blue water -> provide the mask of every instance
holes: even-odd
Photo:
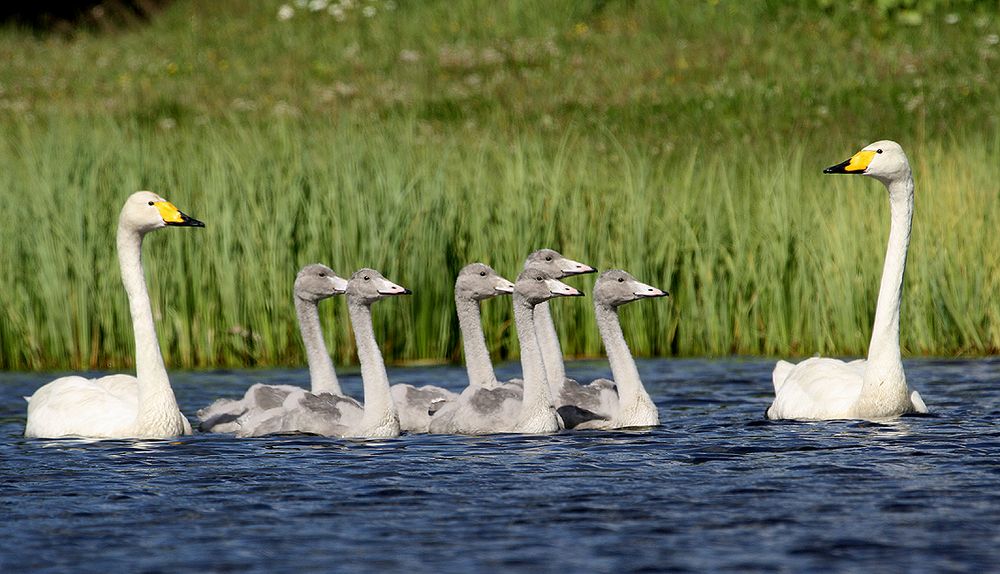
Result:
[[[278,572],[407,570],[411,572],[840,571],[987,571],[1000,565],[1000,361],[910,361],[906,374],[935,414],[883,424],[862,422],[774,423],[761,418],[770,398],[770,361],[659,360],[640,362],[640,371],[661,412],[662,428],[643,432],[573,432],[550,436],[412,436],[365,442],[302,436],[239,440],[223,435],[197,435],[170,441],[29,440],[22,438],[25,396],[53,375],[0,374],[0,572],[51,571],[83,572],[202,571]],[[304,370],[172,373],[176,395],[188,416],[218,396],[238,396],[252,381],[304,383]],[[462,385],[464,373],[460,368],[389,369],[393,381]],[[568,370],[582,380],[607,374],[602,363],[575,363]],[[361,391],[356,372],[341,377],[349,393]],[[504,379],[517,373],[516,365],[503,367]]]

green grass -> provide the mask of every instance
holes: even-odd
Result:
[[[908,354],[985,354],[1000,351],[1000,109],[998,20],[995,14],[966,11],[955,25],[933,16],[915,28],[860,16],[733,2],[492,3],[488,2],[404,2],[369,19],[353,11],[345,22],[301,10],[287,23],[275,19],[279,3],[179,2],[144,28],[64,39],[0,29],[0,161],[0,287],[0,369],[118,367],[132,362],[131,329],[113,247],[115,222],[122,200],[135,189],[155,189],[208,226],[202,230],[168,229],[149,236],[144,253],[164,353],[170,366],[299,364],[303,361],[290,293],[295,271],[306,262],[323,261],[342,274],[369,265],[416,292],[413,297],[379,303],[373,315],[388,359],[460,359],[451,293],[455,272],[468,261],[483,260],[512,280],[529,250],[548,245],[601,268],[620,267],[673,293],[673,299],[634,304],[623,311],[627,336],[638,354],[863,354],[867,345],[889,225],[885,191],[874,181],[819,173],[876,138],[900,140],[915,169],[917,204],[904,295],[902,340]],[[588,299],[553,303],[567,353],[593,356],[602,352]],[[504,357],[517,354],[508,300],[484,303],[488,340]],[[336,361],[354,360],[343,300],[321,305]],[[594,277],[569,280],[588,291]]]

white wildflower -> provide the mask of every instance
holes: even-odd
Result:
[[[953,25],[960,21],[960,15],[956,13],[950,13],[945,16],[944,20],[946,24]]]
[[[339,22],[341,22],[345,20],[346,15],[343,9],[340,5],[333,5],[328,8],[328,13],[332,16]]]
[[[286,21],[293,17],[294,13],[294,8],[288,4],[284,4],[279,7],[277,15],[278,20],[282,21]]]
[[[1000,41],[1000,37],[996,34],[991,34],[986,36],[985,40],[988,45],[997,45]]]
[[[413,50],[405,49],[400,52],[399,57],[400,61],[411,63],[416,62],[420,60],[420,54]]]
[[[370,18],[374,17],[376,13],[375,7],[370,5],[363,8],[362,13],[365,17]]]
[[[310,10],[314,12],[318,12],[323,10],[327,8],[328,4],[328,0],[310,0],[308,6]]]

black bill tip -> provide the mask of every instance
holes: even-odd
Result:
[[[199,227],[205,227],[205,224],[201,221],[191,217],[181,212],[180,214],[181,222],[168,222],[167,225],[172,226]]]

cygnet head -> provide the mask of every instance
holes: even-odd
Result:
[[[904,179],[910,176],[910,169],[907,157],[900,145],[893,141],[887,140],[881,140],[867,146],[847,160],[836,165],[824,169],[824,174],[856,174],[870,176],[888,185],[892,181]]]
[[[321,264],[310,264],[302,268],[297,275],[294,285],[294,293],[297,298],[314,303],[329,297],[345,293],[347,289],[348,282],[334,273],[329,267]]]
[[[529,304],[533,306],[553,298],[561,296],[583,296],[582,292],[558,280],[558,275],[542,267],[533,266],[521,272],[517,279],[514,290],[516,294],[524,298]]]
[[[394,296],[412,294],[410,290],[391,282],[382,276],[378,271],[368,268],[364,268],[355,272],[348,282],[346,294],[350,299],[368,305],[385,298]]]
[[[467,300],[480,301],[500,295],[513,293],[514,284],[500,276],[488,265],[481,263],[472,263],[461,269],[456,279],[455,288],[456,297]]]
[[[595,282],[593,294],[595,305],[601,305],[614,308],[624,304],[642,299],[649,298],[669,296],[669,293],[637,280],[630,274],[622,270],[609,270],[602,273]]]
[[[556,279],[575,275],[596,272],[594,268],[588,265],[566,258],[558,252],[551,249],[540,249],[530,254],[524,264],[524,268],[535,267],[547,270]]]
[[[132,194],[126,201],[121,211],[119,221],[121,226],[125,226],[144,234],[168,226],[205,227],[202,222],[190,217],[183,213],[174,205],[160,196],[150,191],[140,191]]]

